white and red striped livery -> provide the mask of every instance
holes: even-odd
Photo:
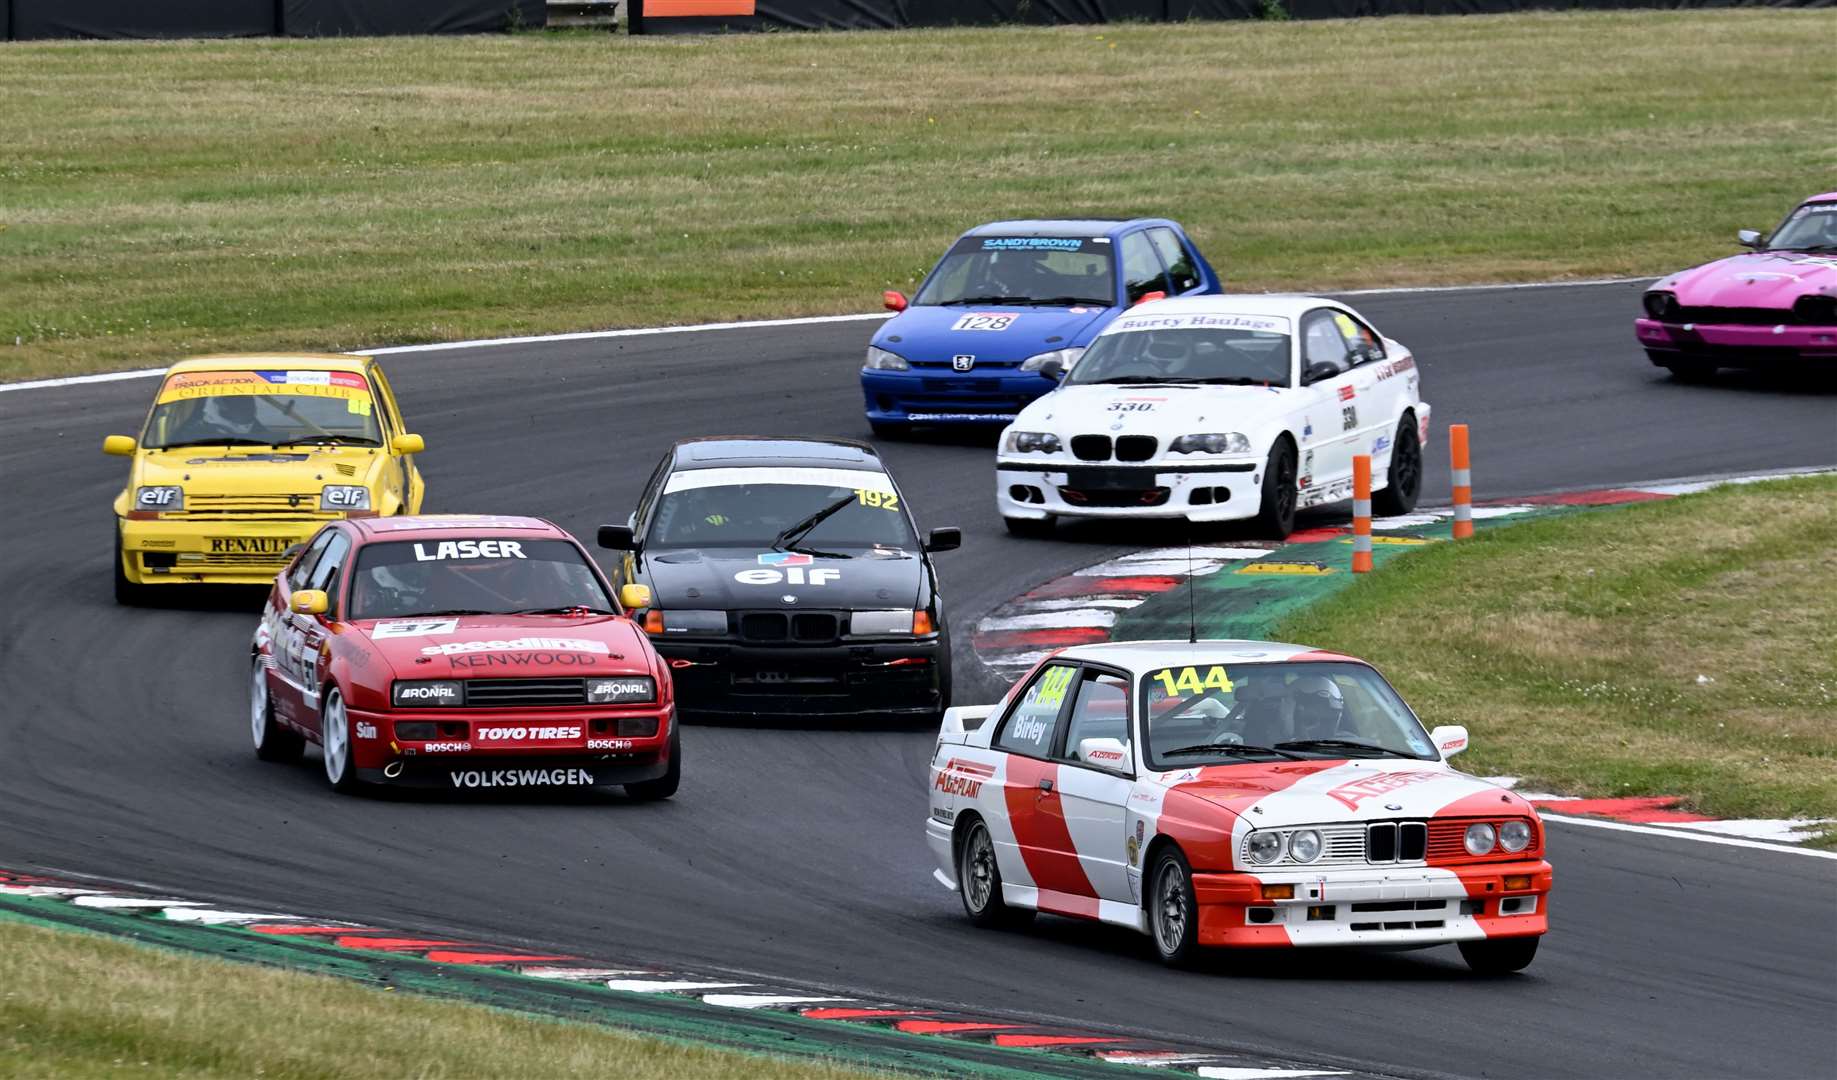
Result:
[[[951,709],[945,716],[930,769],[928,834],[940,882],[960,893],[971,920],[993,926],[1045,912],[1129,926],[1149,935],[1168,963],[1190,963],[1203,948],[1349,945],[1418,947],[1454,942],[1477,971],[1513,971],[1528,965],[1546,928],[1551,867],[1544,859],[1544,829],[1532,805],[1512,792],[1450,768],[1447,758],[1467,746],[1467,730],[1453,725],[1428,732],[1374,668],[1354,658],[1295,645],[1246,641],[1106,643],[1066,649],[1044,659],[995,706]]]

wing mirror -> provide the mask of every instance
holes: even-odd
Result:
[[[1759,231],[1750,229],[1738,230],[1737,237],[1738,241],[1742,246],[1752,249],[1759,249],[1763,238]]]
[[[1435,727],[1431,733],[1431,740],[1444,758],[1450,757],[1466,748],[1469,740],[1467,729],[1459,724]]]
[[[1331,362],[1325,361],[1317,361],[1307,366],[1303,375],[1304,385],[1332,378],[1340,373],[1339,368]]]
[[[1130,306],[1139,306],[1154,301],[1165,299],[1167,294],[1161,290],[1156,290],[1145,293]]]
[[[633,528],[628,525],[601,525],[597,531],[597,542],[600,547],[608,549],[637,551],[638,545]]]
[[[896,313],[905,311],[909,305],[907,298],[901,292],[894,290],[885,290],[883,294],[883,308]]]
[[[323,615],[329,608],[329,596],[324,590],[300,590],[291,594],[289,606],[290,610],[296,614],[311,615]]]
[[[1112,738],[1087,738],[1080,740],[1078,747],[1078,758],[1085,763],[1096,767],[1120,770],[1126,769],[1129,763],[1128,747],[1122,741]]]
[[[391,450],[398,455],[410,455],[425,452],[425,443],[423,437],[417,434],[403,434],[395,437],[391,440]]]
[[[621,587],[619,591],[619,599],[621,606],[629,611],[648,608],[653,604],[652,590],[643,584],[630,583]]]
[[[1049,380],[1057,382],[1064,379],[1066,372],[1064,365],[1057,359],[1045,361],[1037,370],[1039,375]]]
[[[120,456],[131,456],[137,448],[137,443],[134,438],[123,435],[111,435],[104,438],[103,449],[105,454]]]
[[[954,527],[933,528],[923,546],[926,552],[941,552],[959,549],[961,545],[961,529]]]

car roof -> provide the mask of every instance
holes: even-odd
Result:
[[[350,523],[365,541],[391,540],[450,539],[488,537],[528,537],[532,534],[541,534],[544,538],[571,539],[568,533],[545,519],[510,515],[432,514],[426,515],[350,519]]]
[[[1834,191],[1808,197],[1804,202],[1816,202],[1837,199],[1837,191]]]
[[[1302,294],[1221,294],[1171,298],[1141,304],[1125,313],[1124,318],[1153,315],[1193,314],[1270,316],[1297,319],[1308,311],[1323,306],[1352,310],[1349,306],[1328,298]]]
[[[1173,666],[1281,662],[1304,658],[1308,660],[1336,660],[1365,663],[1353,657],[1296,644],[1265,641],[1234,639],[1191,642],[1183,640],[1114,642],[1077,646],[1060,651],[1059,657],[1115,665],[1136,673]]]
[[[727,468],[786,468],[809,467],[857,469],[884,473],[885,468],[872,445],[852,440],[759,436],[712,436],[677,442],[673,449],[673,469],[680,470]]]
[[[1025,219],[991,222],[966,231],[963,236],[1029,236],[1100,237],[1115,236],[1131,228],[1153,224],[1179,228],[1173,221],[1157,218],[1117,219]]]
[[[263,369],[268,370],[316,370],[364,373],[373,362],[370,356],[342,354],[278,353],[250,353],[217,355],[184,359],[172,365],[167,374],[204,371]]]

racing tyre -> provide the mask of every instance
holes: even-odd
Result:
[[[266,671],[258,657],[253,664],[250,697],[250,718],[255,754],[262,761],[284,763],[298,762],[303,755],[305,740],[301,735],[277,724],[274,719]]]
[[[981,820],[975,820],[958,847],[957,870],[960,896],[967,916],[974,925],[985,928],[1002,928],[1023,925],[1034,916],[1034,911],[1011,907],[1003,899],[1001,877],[989,831]]]
[[[1014,536],[1028,538],[1046,538],[1053,535],[1056,523],[1052,515],[1042,519],[1004,517],[1003,522],[1008,532]]]
[[[889,439],[903,439],[909,437],[912,432],[912,425],[908,423],[894,422],[870,421],[870,427],[875,437]]]
[[[1176,848],[1170,846],[1163,849],[1154,861],[1148,894],[1148,920],[1158,957],[1168,966],[1185,968],[1196,966],[1201,951],[1198,939],[1198,912],[1188,863]]]
[[[1422,481],[1422,456],[1416,418],[1407,412],[1399,422],[1387,471],[1387,487],[1373,494],[1373,509],[1378,516],[1397,516],[1411,512],[1417,504]]]
[[[323,761],[327,781],[335,791],[348,794],[359,790],[363,786],[357,778],[353,757],[350,720],[341,695],[335,688],[324,691],[325,698],[321,714],[321,736]]]
[[[657,801],[670,798],[677,792],[680,782],[682,753],[681,748],[679,722],[673,720],[670,742],[670,760],[665,775],[660,778],[623,785],[629,798],[640,801]]]
[[[1536,954],[1541,937],[1532,936],[1458,942],[1458,946],[1463,959],[1476,974],[1501,975],[1521,971],[1531,963]]]
[[[146,603],[149,588],[129,581],[123,568],[124,553],[119,530],[117,529],[115,538],[113,571],[114,597],[117,603],[124,606],[136,606]]]
[[[1261,508],[1254,522],[1257,533],[1271,539],[1284,540],[1293,532],[1298,500],[1298,496],[1295,447],[1285,438],[1280,438],[1273,447],[1265,467],[1261,495]]]

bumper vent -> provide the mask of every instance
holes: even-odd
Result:
[[[1157,440],[1153,436],[1125,435],[1117,438],[1115,444],[1116,460],[1128,462],[1140,462],[1152,460],[1158,448]]]
[[[465,680],[465,704],[469,707],[529,707],[582,705],[586,703],[585,679],[481,679]]]
[[[750,643],[778,643],[819,644],[833,642],[839,637],[840,617],[834,612],[749,612],[740,614],[739,629],[741,640]]]
[[[1377,822],[1367,826],[1366,857],[1370,863],[1417,862],[1426,859],[1428,830],[1425,822]]]

